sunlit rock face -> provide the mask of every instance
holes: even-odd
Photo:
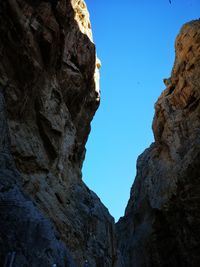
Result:
[[[64,0],[55,1],[29,0],[9,0],[0,2],[0,53],[1,57],[0,66],[0,85],[2,93],[1,110],[5,99],[7,115],[3,114],[0,119],[1,132],[0,141],[0,150],[3,156],[0,167],[0,265],[3,266],[7,253],[11,251],[16,251],[15,266],[50,266],[54,263],[60,266],[83,266],[86,259],[91,266],[113,266],[116,257],[114,227],[114,222],[107,210],[101,203],[98,197],[85,186],[81,179],[81,169],[85,153],[85,146],[90,130],[90,123],[99,105],[100,98],[98,81],[99,77],[98,70],[100,66],[92,39],[92,35],[88,12],[84,1]],[[8,124],[11,138],[7,129],[5,134],[4,127]],[[5,142],[9,145],[5,153]]]
[[[158,100],[155,106],[155,114],[153,122],[153,129],[155,138],[155,142],[138,158],[137,167],[137,175],[131,190],[131,196],[124,217],[118,222],[117,226],[119,247],[122,255],[121,262],[121,266],[150,267],[162,266],[169,267],[192,267],[199,266],[200,262],[200,149],[200,47],[200,20],[185,24],[181,30],[176,40],[176,56],[174,65],[170,79],[164,79],[166,88]]]

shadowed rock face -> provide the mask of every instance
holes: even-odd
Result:
[[[54,1],[16,0],[9,0],[0,2],[0,53],[1,57],[0,68],[0,84],[5,98],[7,113],[7,123],[4,113],[1,117],[1,126],[0,149],[4,155],[1,160],[0,201],[0,265],[3,266],[6,255],[9,251],[16,251],[16,257],[15,266],[50,266],[54,261],[60,266],[67,266],[67,259],[73,258],[78,266],[82,266],[87,258],[91,266],[110,266],[114,265],[115,253],[114,221],[100,201],[98,197],[85,186],[81,179],[81,168],[85,153],[85,146],[90,130],[90,123],[99,104],[98,75],[99,64],[96,59],[95,45],[93,44],[88,12],[83,1],[66,0]],[[11,148],[6,148],[5,144],[9,143],[7,124],[10,130]]]
[[[176,267],[180,266],[187,267],[192,267],[199,266],[200,262],[200,170],[200,102],[200,21],[193,21],[183,26],[176,40],[176,57],[174,66],[172,71],[171,78],[163,80],[167,87],[158,100],[155,106],[155,115],[153,123],[153,129],[155,138],[155,142],[138,158],[137,167],[137,175],[131,191],[130,199],[124,217],[120,219],[117,226],[119,246],[122,256],[122,261],[121,266],[152,267],[160,266],[169,267]]]
[[[99,104],[98,68],[100,64],[96,58],[88,12],[84,2],[75,0],[44,1],[38,0],[9,0],[0,2],[0,133],[0,266],[3,266],[7,253],[16,251],[13,267],[34,266],[51,266],[55,263],[60,267],[83,266],[86,259],[91,267],[197,267],[200,262],[200,179],[200,119],[200,20],[185,24],[176,40],[176,58],[171,78],[163,80],[167,87],[156,104],[153,125],[155,141],[138,159],[136,179],[131,190],[131,195],[124,217],[117,223],[118,251],[116,242],[114,221],[98,198],[81,180],[81,169],[85,153],[85,146],[90,130],[90,123]]]
[[[9,252],[15,252],[14,266],[41,266],[51,266],[55,263],[59,262],[59,266],[65,266],[76,267],[64,243],[61,241],[57,232],[50,221],[41,214],[29,197],[24,194],[19,183],[21,179],[20,175],[15,166],[13,158],[10,152],[10,137],[6,118],[5,103],[3,94],[1,89],[0,94],[0,129],[1,133],[0,138],[0,213],[0,260],[1,266],[5,266],[3,264],[6,260],[6,256],[8,256]]]

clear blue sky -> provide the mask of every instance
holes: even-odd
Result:
[[[101,75],[101,104],[92,123],[92,130],[87,145],[87,151],[83,169],[83,178],[86,184],[97,194],[117,221],[123,214],[129,198],[130,191],[136,172],[136,158],[153,142],[153,136],[151,128],[154,111],[154,104],[164,88],[163,78],[169,78],[174,59],[174,46],[175,38],[184,22],[200,18],[200,0],[171,0],[171,4],[166,0],[86,0],[90,15],[94,39],[97,49],[97,53],[102,62]]]

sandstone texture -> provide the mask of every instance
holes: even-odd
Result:
[[[196,20],[184,25],[179,34],[176,40],[176,54],[175,63],[170,78],[164,80],[166,88],[158,100],[155,106],[155,116],[153,122],[153,130],[155,138],[155,142],[138,158],[136,179],[132,187],[130,199],[123,218],[121,218],[117,225],[119,247],[121,252],[121,266],[132,267],[155,267],[159,266],[166,267],[193,267],[200,266],[200,137],[200,21]]]
[[[88,11],[83,0],[8,0],[0,2],[0,86],[1,90],[0,107],[1,112],[0,123],[0,229],[0,267],[4,264],[8,252],[16,252],[14,267],[29,266],[68,266],[83,266],[86,259],[92,267],[113,266],[116,257],[115,244],[114,221],[95,193],[89,190],[81,178],[81,169],[85,153],[85,146],[90,130],[90,123],[99,105],[100,97],[98,81],[99,77],[98,69],[100,64],[96,57],[95,47],[92,41],[92,34]]]

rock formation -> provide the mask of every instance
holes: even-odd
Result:
[[[155,106],[155,116],[153,122],[153,130],[155,138],[155,142],[138,158],[136,179],[132,187],[130,199],[123,218],[121,218],[117,225],[119,247],[121,252],[121,266],[132,267],[156,267],[160,266],[165,267],[195,267],[200,265],[200,161],[200,50],[200,20],[185,24],[181,30],[176,40],[176,57],[174,66],[172,71],[171,78],[164,80],[166,88],[158,100]]]
[[[65,263],[71,266],[75,266],[72,259],[63,243],[58,239],[58,234],[51,223],[40,213],[34,204],[22,191],[20,184],[21,177],[15,166],[13,158],[10,152],[10,137],[6,118],[5,103],[3,94],[1,89],[0,96],[0,128],[1,132],[0,141],[0,213],[0,260],[1,266],[4,266],[3,261],[6,265],[6,258],[9,262],[9,253],[15,253],[14,266],[41,266],[52,266],[55,262],[59,262],[60,266],[65,266]]]
[[[200,21],[192,21],[183,27],[176,41],[176,58],[171,78],[164,80],[167,88],[162,94],[155,106],[156,111],[153,123],[155,142],[139,157],[137,165],[137,175],[131,191],[131,196],[124,216],[117,224],[116,231],[113,219],[99,199],[81,180],[81,169],[85,154],[85,146],[90,130],[90,123],[99,105],[100,97],[98,81],[100,64],[96,57],[95,47],[93,43],[88,11],[83,0],[8,0],[0,2],[0,132],[0,266],[4,265],[10,254],[14,255],[13,267],[46,267],[50,266],[65,267],[82,267],[87,259],[90,267],[194,267],[200,265],[200,168],[200,55]]]
[[[83,0],[9,0],[0,2],[0,53],[1,57],[0,66],[0,85],[1,89],[0,108],[0,128],[1,132],[0,143],[0,267],[4,264],[8,252],[16,252],[14,266],[20,267],[25,266],[37,267],[57,265],[58,266],[83,266],[86,259],[92,267],[113,266],[116,252],[115,248],[114,221],[96,195],[81,181],[81,168],[85,153],[85,146],[90,130],[90,123],[99,104],[98,73],[99,63],[96,59],[95,47],[92,41],[92,35],[88,12]],[[7,111],[5,112],[4,97]]]

